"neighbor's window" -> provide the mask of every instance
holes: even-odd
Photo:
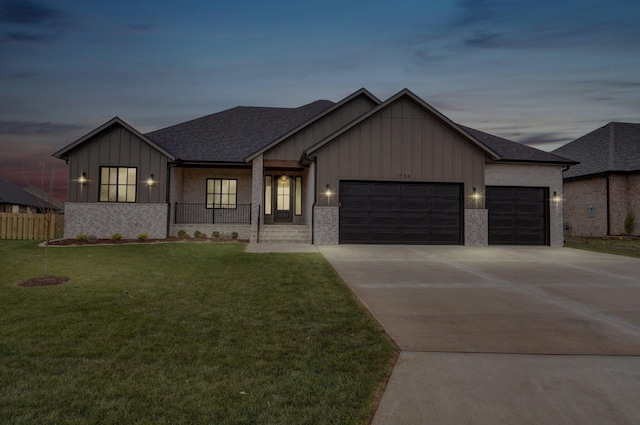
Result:
[[[236,208],[237,202],[237,179],[207,179],[207,191],[206,198],[207,208]]]
[[[99,201],[104,202],[136,202],[137,174],[137,169],[128,167],[100,167],[100,188]]]

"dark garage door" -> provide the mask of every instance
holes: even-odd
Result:
[[[486,207],[488,211],[488,244],[540,245],[549,245],[548,216],[548,189],[532,187],[506,187],[486,186]]]
[[[457,184],[342,181],[340,185],[340,243],[345,244],[355,243],[362,244],[391,244],[458,245],[462,243],[461,194],[461,185]]]

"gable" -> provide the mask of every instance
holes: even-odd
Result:
[[[95,202],[98,198],[100,167],[134,167],[138,169],[138,180],[146,180],[151,173],[158,182],[153,194],[140,190],[139,202],[160,202],[164,201],[165,181],[168,158],[165,154],[154,148],[138,134],[131,131],[120,123],[115,123],[85,139],[73,149],[65,154],[69,167],[68,192],[68,200],[72,202]],[[89,183],[85,185],[78,185],[77,180],[84,172]]]
[[[402,96],[377,111],[367,118],[322,146],[316,150],[319,183],[324,184],[337,178],[370,179],[400,179],[426,181],[468,182],[471,186],[483,187],[484,178],[484,165],[487,154],[441,120],[406,96]]]
[[[319,141],[343,127],[350,122],[377,106],[379,104],[369,96],[363,93],[339,106],[334,110],[279,143],[264,154],[265,159],[284,160],[299,160],[303,151]]]

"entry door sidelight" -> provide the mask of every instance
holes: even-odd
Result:
[[[292,212],[292,202],[293,198],[292,193],[292,178],[288,176],[284,175],[277,178],[276,183],[276,189],[275,198],[276,196],[274,221],[279,222],[292,222],[293,215]]]

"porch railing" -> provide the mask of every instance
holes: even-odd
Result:
[[[174,210],[174,223],[224,223],[247,224],[251,224],[251,204],[221,205],[214,205],[214,208],[207,208],[207,204],[203,203],[175,203]]]

